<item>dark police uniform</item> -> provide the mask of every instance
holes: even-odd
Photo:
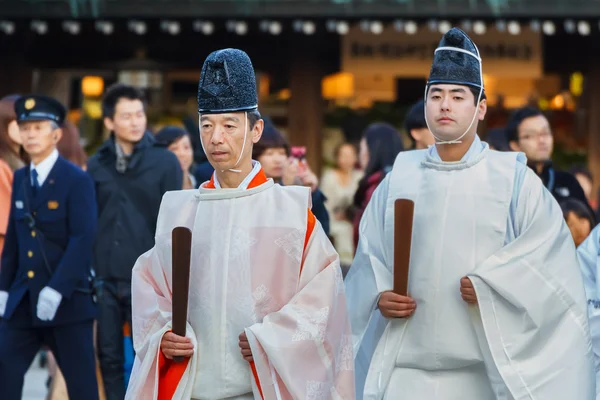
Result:
[[[92,179],[82,170],[59,156],[40,187],[33,187],[30,166],[17,170],[14,175],[9,222],[1,260],[0,279],[0,291],[9,293],[3,318],[0,324],[0,400],[21,400],[24,376],[41,346],[46,345],[52,350],[63,373],[71,400],[93,400],[98,398],[93,339],[93,320],[97,312],[91,292],[90,272],[92,245],[97,223],[95,194]],[[19,121],[51,120],[61,125],[65,116],[65,109],[57,100],[43,96],[27,96],[19,99],[14,106]],[[38,319],[37,310],[39,294],[47,286],[63,295],[54,318],[48,321]]]

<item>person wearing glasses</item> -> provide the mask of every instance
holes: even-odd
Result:
[[[554,140],[549,121],[540,110],[530,107],[524,107],[514,111],[510,117],[505,130],[511,151],[523,152],[527,157],[528,165],[540,178],[546,187],[559,203],[572,198],[579,200],[585,204],[589,211],[593,213],[582,188],[575,176],[569,172],[556,169],[552,162],[551,157],[553,150]]]
[[[66,111],[63,105],[53,98],[37,95],[20,97],[15,104],[15,112],[24,149],[31,159],[31,163],[15,172],[7,233],[1,260],[0,285],[0,382],[3,400],[21,400],[25,374],[41,347],[46,345],[55,355],[66,382],[69,399],[98,400],[98,391],[93,340],[93,321],[96,315],[90,270],[93,238],[96,230],[97,210],[93,181],[82,169],[61,157],[55,148],[61,137]]]

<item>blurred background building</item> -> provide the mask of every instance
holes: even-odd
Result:
[[[600,114],[592,108],[600,104],[600,18],[596,18],[599,0],[281,0],[0,0],[0,94],[40,92],[55,96],[69,106],[71,120],[79,124],[89,153],[93,152],[104,136],[99,99],[105,87],[117,81],[139,85],[148,93],[150,122],[156,128],[167,123],[183,123],[190,128],[197,124],[195,97],[200,70],[205,57],[216,48],[237,47],[246,51],[253,60],[260,89],[260,107],[286,134],[293,145],[306,145],[309,162],[317,169],[330,162],[333,142],[357,140],[368,123],[381,119],[400,127],[407,107],[422,96],[433,54],[441,35],[453,26],[460,26],[472,36],[481,51],[490,110],[481,133],[484,137],[486,129],[504,124],[511,109],[529,103],[546,110],[555,133],[557,163],[588,162],[594,174],[600,176]]]

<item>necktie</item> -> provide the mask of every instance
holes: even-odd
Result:
[[[34,197],[37,193],[39,188],[38,175],[37,171],[34,169],[32,169],[31,172],[31,181]]]

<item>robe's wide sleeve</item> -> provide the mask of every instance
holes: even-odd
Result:
[[[596,399],[600,400],[600,301],[599,290],[597,281],[598,273],[598,257],[600,250],[600,225],[598,225],[578,248],[577,253],[586,291],[588,306],[588,315],[594,353],[596,376]]]
[[[132,328],[134,347],[136,355],[126,395],[126,400],[148,399],[152,400],[191,399],[196,364],[195,360],[196,354],[179,365],[164,358],[160,349],[160,343],[164,334],[170,330],[172,326],[171,244],[169,236],[157,236],[155,247],[139,257],[133,269],[132,278]],[[197,349],[197,344],[195,335],[189,322],[185,332]]]
[[[260,385],[264,399],[354,399],[354,373],[350,329],[346,305],[343,280],[338,256],[318,221],[315,226],[306,246],[297,294],[280,310],[266,315],[262,321],[246,329],[246,333],[250,344]],[[255,398],[260,398],[260,394],[255,392]]]
[[[355,375],[357,399],[362,399],[366,379],[373,354],[388,322],[376,308],[378,298],[381,292],[392,289],[393,279],[393,272],[388,266],[393,265],[393,255],[386,249],[393,248],[392,238],[386,237],[385,232],[385,222],[390,173],[378,186],[367,206],[360,223],[359,230],[360,237],[355,257],[345,280],[346,293],[351,324],[355,362]]]
[[[560,400],[565,399],[593,399],[595,395],[595,383],[593,359],[587,318],[585,293],[574,244],[557,203],[532,171],[527,170],[513,219],[517,238],[478,265],[469,276],[475,287],[484,332],[478,332],[480,343],[487,343],[491,354],[486,361],[487,365],[494,364],[515,400],[526,399]]]

